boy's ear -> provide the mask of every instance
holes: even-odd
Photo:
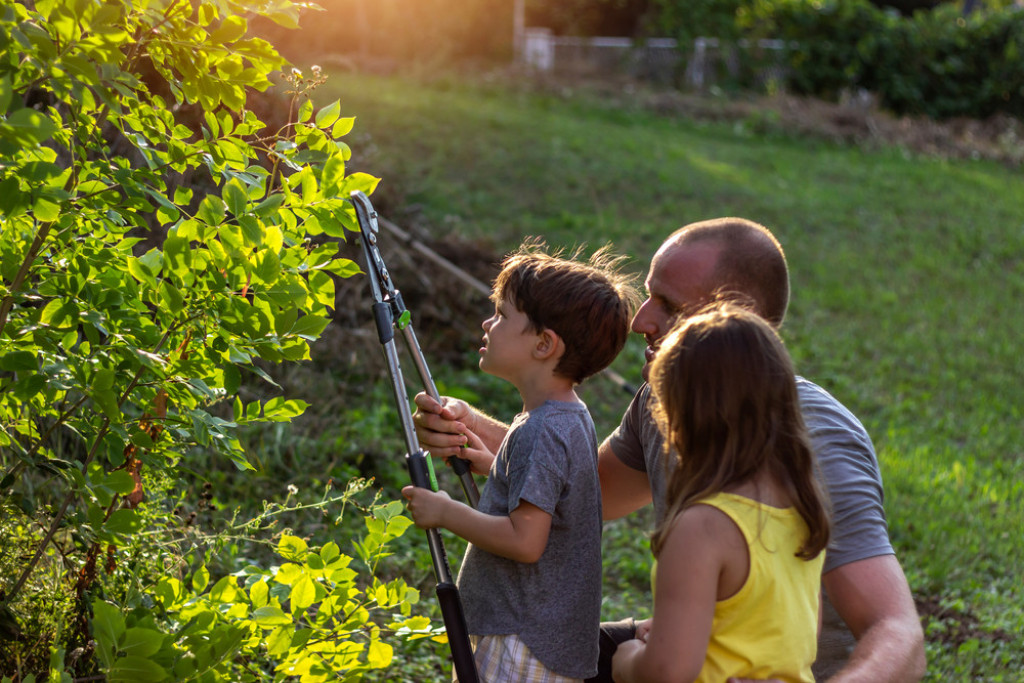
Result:
[[[549,328],[546,328],[538,334],[533,354],[535,358],[539,360],[558,359],[564,353],[565,347],[564,343],[559,335]]]

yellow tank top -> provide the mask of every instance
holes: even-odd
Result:
[[[806,539],[807,526],[795,508],[774,508],[735,494],[720,493],[700,502],[721,510],[735,522],[746,539],[750,556],[750,570],[746,583],[732,596],[716,603],[711,635],[703,667],[696,683],[723,683],[731,676],[759,679],[774,678],[793,683],[814,683],[811,667],[816,655],[821,572],[824,560],[824,552],[812,561],[801,560],[794,554]]]

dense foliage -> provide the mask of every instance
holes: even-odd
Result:
[[[355,223],[348,192],[373,190],[377,178],[345,171],[351,151],[341,139],[353,126],[336,101],[315,111],[307,93],[322,81],[319,74],[289,73],[283,119],[270,127],[247,104],[270,86],[269,75],[286,64],[270,44],[247,31],[254,15],[293,25],[301,8],[288,0],[261,2],[158,0],[5,0],[0,6],[0,531],[0,676],[17,681],[102,676],[111,681],[262,680],[295,676],[308,681],[388,666],[392,648],[381,640],[381,625],[432,635],[426,618],[407,619],[419,593],[400,580],[383,582],[373,574],[387,546],[410,525],[397,502],[384,507],[362,497],[366,482],[325,488],[322,498],[301,505],[288,495],[249,518],[232,517],[219,529],[199,529],[195,518],[214,508],[217,491],[188,489],[185,478],[219,460],[233,463],[240,478],[253,469],[238,433],[247,426],[290,422],[308,406],[286,396],[265,368],[307,359],[335,304],[335,279],[359,272],[353,261],[338,257],[338,239]],[[282,513],[305,506],[330,517],[366,503],[366,528],[348,548],[318,537],[315,545],[276,524]],[[255,384],[267,387],[262,396],[244,388]]]
[[[1001,112],[1024,118],[1024,72],[1019,68],[1024,49],[1024,12],[976,12],[964,18],[957,7],[948,5],[907,18],[880,11],[865,0],[776,0],[756,2],[738,15],[741,24],[753,35],[783,39],[789,46],[787,86],[797,93],[834,98],[843,90],[863,89],[875,93],[884,107],[899,114],[921,114],[936,118],[963,116],[982,118]]]
[[[730,76],[739,86],[759,86],[766,55],[757,47],[760,39],[782,40],[786,46],[784,62],[786,68],[779,84],[791,92],[835,100],[843,93],[864,90],[874,94],[883,107],[897,114],[924,115],[938,119],[960,116],[983,118],[998,113],[1024,117],[1024,72],[1019,67],[1024,48],[1024,13],[992,3],[986,10],[967,13],[957,3],[944,3],[928,11],[918,11],[902,15],[865,0],[694,0],[683,5],[672,0],[656,0],[658,31],[677,38],[685,59],[690,56],[694,39],[700,36],[717,37],[724,45],[723,49],[739,56]]]

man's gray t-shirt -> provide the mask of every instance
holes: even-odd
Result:
[[[889,538],[883,503],[883,487],[877,458],[870,438],[859,420],[837,400],[821,388],[801,377],[796,377],[801,410],[828,494],[832,527],[823,573],[861,559],[894,553]],[[617,457],[629,467],[647,473],[650,481],[656,524],[665,512],[669,461],[665,453],[663,439],[649,412],[650,388],[646,383],[638,392],[619,426],[608,439],[608,444]],[[840,668],[856,641],[825,597],[825,623],[819,638],[818,659],[813,670],[819,680]]]
[[[470,544],[465,555],[458,582],[471,635],[518,635],[538,660],[554,673],[573,678],[587,678],[597,673],[601,595],[601,509],[597,462],[597,437],[590,413],[582,403],[548,401],[533,411],[516,416],[498,452],[477,508],[486,514],[507,516],[525,500],[553,516],[546,549],[537,563],[525,564],[495,555]]]

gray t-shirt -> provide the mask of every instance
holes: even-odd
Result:
[[[894,553],[889,538],[883,503],[883,488],[879,466],[871,440],[860,421],[824,389],[798,376],[796,382],[803,415],[829,498],[832,528],[823,573],[854,561]],[[608,439],[608,444],[619,459],[629,467],[648,473],[657,523],[665,512],[669,461],[664,450],[662,437],[649,412],[650,387],[646,383],[638,392],[619,426]],[[825,622],[819,639],[818,658],[813,671],[819,680],[842,667],[856,641],[825,597]]]
[[[458,582],[471,635],[517,634],[540,662],[556,674],[583,679],[597,674],[601,596],[601,509],[597,462],[597,437],[591,417],[584,404],[548,401],[533,411],[516,416],[498,452],[477,508],[486,514],[507,516],[525,500],[553,516],[546,549],[537,563],[524,564],[486,552],[471,544],[465,553]]]

